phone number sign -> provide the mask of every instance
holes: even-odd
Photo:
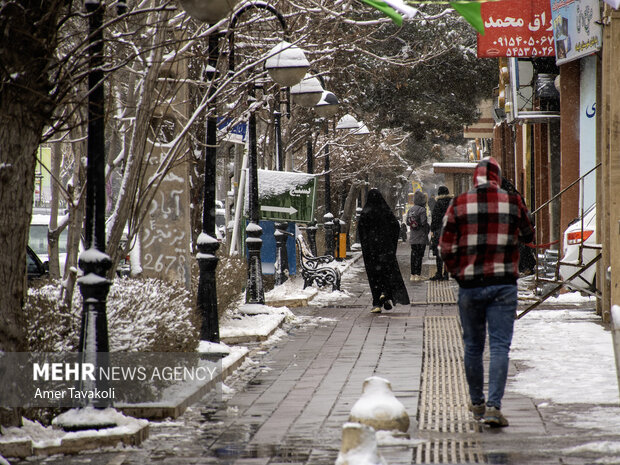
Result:
[[[484,23],[485,35],[478,34],[478,58],[510,57],[546,57],[555,56],[554,39],[551,8],[549,0],[505,0],[501,1],[487,2],[481,4],[481,15]]]

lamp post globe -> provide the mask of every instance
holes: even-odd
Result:
[[[370,132],[368,128],[365,123],[361,122],[359,122],[359,126],[357,129],[353,129],[352,128],[351,133],[356,136],[364,136],[369,134]]]
[[[282,41],[270,50],[268,54],[269,58],[265,62],[265,67],[271,78],[282,87],[289,87],[298,84],[305,76],[310,65],[302,49],[286,41]]]
[[[355,130],[359,129],[360,125],[358,121],[350,114],[346,114],[339,120],[335,128],[341,130],[347,129],[345,130]]]
[[[216,23],[231,13],[239,2],[239,0],[179,0],[179,4],[184,11],[193,18],[206,23],[211,24]]]
[[[303,80],[297,84],[291,87],[290,92],[293,103],[299,104],[301,106],[309,108],[314,107],[320,100],[324,90],[318,78],[312,76],[307,73]]]
[[[339,102],[335,94],[329,91],[323,91],[321,98],[318,103],[313,107],[317,115],[322,118],[328,118],[334,115],[338,110]]]

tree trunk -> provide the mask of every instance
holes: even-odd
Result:
[[[13,106],[9,101],[2,99],[0,106],[0,251],[0,290],[2,294],[0,298],[0,351],[27,351],[22,308],[25,294],[26,274],[26,249],[30,219],[32,214],[35,166],[36,162],[35,153],[38,146],[43,125],[24,124],[24,120],[29,117],[25,114],[31,112],[27,109]]]
[[[345,222],[344,229],[340,232],[345,232],[348,236],[351,226],[351,222],[353,215],[355,212],[356,202],[360,188],[360,184],[357,182],[352,182],[347,195],[345,202],[342,216],[340,219]]]
[[[54,86],[62,84],[48,81],[55,75],[50,71],[54,61],[59,17],[66,4],[60,0],[49,0],[38,2],[3,2],[0,12],[0,28],[3,32],[3,38],[0,42],[0,132],[0,252],[0,340],[0,351],[23,351],[27,349],[22,308],[25,294],[26,274],[26,249],[32,209],[36,159],[35,154],[41,140],[43,128],[49,121],[56,104],[53,95]]]
[[[54,142],[51,148],[51,165],[50,169],[51,177],[51,209],[49,226],[48,231],[48,245],[49,273],[51,278],[61,278],[59,258],[59,245],[58,243],[60,235],[65,226],[61,229],[58,228],[59,189],[57,181],[60,177],[61,163],[61,156],[60,143]]]

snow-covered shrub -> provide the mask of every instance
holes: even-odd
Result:
[[[190,293],[180,286],[155,279],[125,279],[115,279],[108,294],[107,305],[108,331],[111,351],[148,351],[153,352],[182,351],[194,351],[198,342],[198,326]],[[56,281],[36,287],[30,287],[24,307],[30,350],[45,352],[78,351],[82,306],[81,292],[75,290],[72,309],[62,308],[60,300],[60,282]]]
[[[221,320],[222,315],[233,308],[238,306],[247,282],[247,266],[245,258],[221,256],[218,255],[219,261],[216,270],[216,288],[218,303],[218,314]],[[199,269],[196,264],[192,270],[192,287],[195,295],[198,288]]]
[[[60,281],[41,281],[30,286],[24,304],[24,312],[29,350],[36,352],[47,352],[76,351],[79,343],[80,319],[81,309],[63,307],[60,295]]]

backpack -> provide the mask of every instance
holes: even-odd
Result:
[[[410,227],[412,229],[416,229],[420,226],[419,225],[417,221],[413,215],[407,219],[407,223]]]

